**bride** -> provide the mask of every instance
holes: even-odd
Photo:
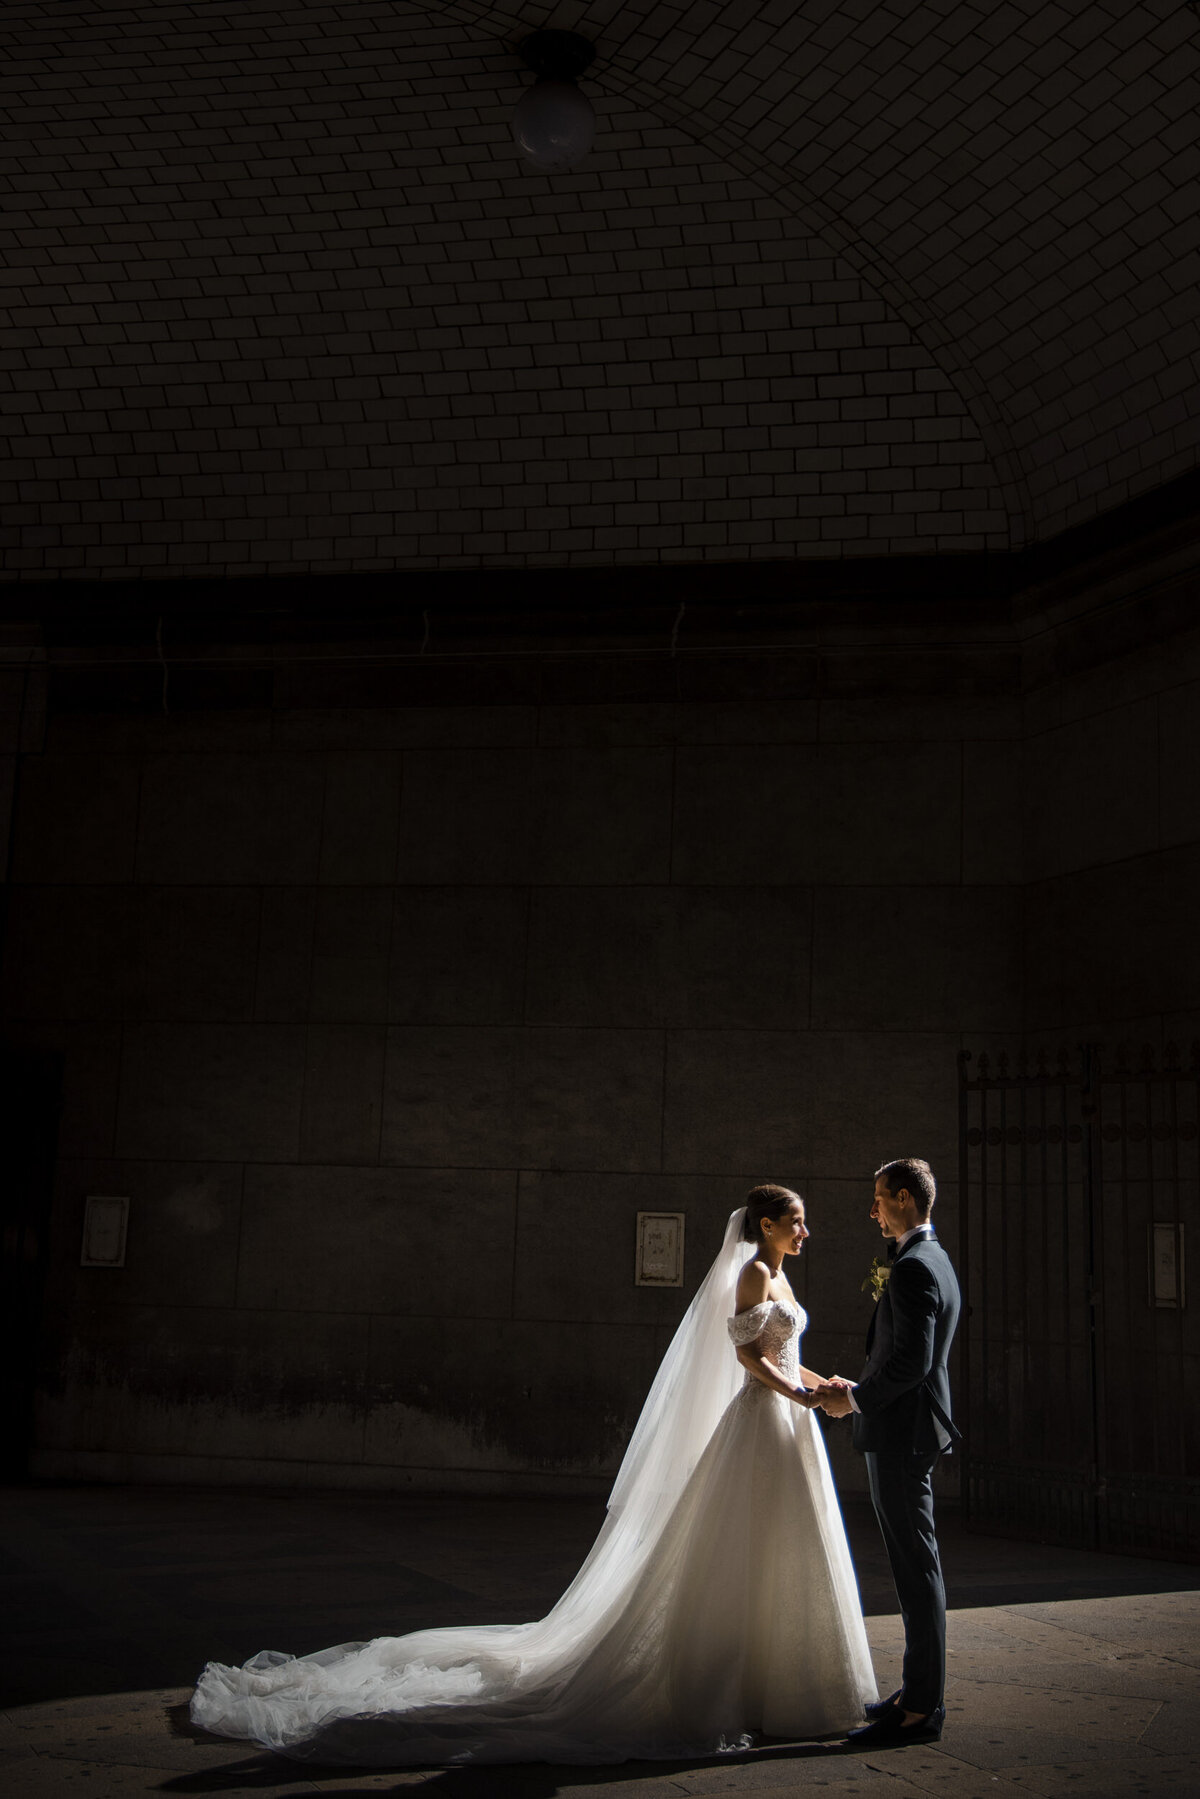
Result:
[[[441,1628],[347,1644],[299,1657],[264,1650],[239,1669],[209,1662],[192,1697],[191,1719],[212,1732],[320,1763],[397,1765],[532,1761],[610,1763],[632,1758],[683,1758],[749,1746],[751,1732],[794,1739],[839,1732],[858,1722],[877,1695],[851,1560],[820,1434],[806,1390],[822,1378],[799,1364],[799,1340],[807,1322],[782,1270],[808,1237],[803,1201],[790,1189],[758,1186],[728,1221],[723,1244],[659,1369],[612,1490],[606,1522],[579,1573],[546,1618],[522,1625]]]

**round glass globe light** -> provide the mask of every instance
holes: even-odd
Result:
[[[592,144],[595,127],[595,113],[590,101],[572,81],[549,78],[538,80],[524,95],[515,108],[513,119],[514,139],[523,156],[537,169],[550,172],[570,169],[586,155]]]

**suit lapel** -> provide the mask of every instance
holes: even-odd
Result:
[[[886,1285],[873,1311],[866,1338],[866,1351],[869,1356],[872,1349],[876,1333],[881,1308],[888,1296],[888,1289]],[[895,1263],[901,1259],[919,1244],[923,1242],[937,1242],[936,1236],[931,1232],[921,1234],[911,1239],[898,1250],[890,1265],[894,1267]]]
[[[887,1298],[887,1290],[886,1285],[874,1308],[869,1322],[866,1340],[866,1351],[869,1356],[872,1349],[876,1333],[881,1310]]]

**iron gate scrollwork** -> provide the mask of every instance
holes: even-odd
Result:
[[[1090,1045],[1027,1061],[959,1055],[961,1260],[968,1307],[961,1344],[964,1509],[978,1529],[1130,1553],[1200,1560],[1200,1330],[1196,1300],[1187,1293],[1186,1254],[1200,1243],[1200,1046],[1194,1045],[1186,1067],[1170,1044],[1162,1055]]]

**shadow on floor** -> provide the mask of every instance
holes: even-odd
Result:
[[[394,1791],[427,1795],[432,1799],[553,1799],[568,1784],[572,1791],[590,1786],[612,1790],[622,1784],[733,1766],[744,1767],[769,1762],[843,1762],[854,1753],[842,1740],[804,1743],[767,1743],[729,1757],[713,1756],[676,1761],[636,1761],[592,1767],[529,1763],[448,1770],[430,1768],[424,1780],[412,1778],[423,1770],[408,1770]],[[156,1790],[166,1794],[203,1795],[231,1792],[253,1794],[256,1789],[276,1790],[282,1785],[360,1776],[363,1770],[322,1767],[313,1763],[291,1763],[271,1755],[259,1755],[217,1768],[177,1776],[162,1782]],[[347,1799],[362,1788],[325,1785],[321,1790],[326,1799]],[[176,1712],[187,1716],[184,1707],[168,1708],[174,1729]],[[378,1770],[385,1781],[388,1770]]]
[[[240,1663],[264,1647],[303,1653],[335,1643],[439,1625],[510,1622],[543,1616],[578,1569],[604,1514],[595,1502],[173,1488],[31,1486],[0,1488],[0,1602],[7,1638],[0,1660],[0,1703],[9,1706],[112,1693],[154,1692],[190,1686],[207,1659]],[[961,1609],[1199,1589],[1200,1568],[971,1535],[957,1512],[944,1505],[939,1521],[951,1608]],[[881,1543],[868,1503],[849,1499],[844,1512],[867,1615],[891,1615],[897,1609]]]

